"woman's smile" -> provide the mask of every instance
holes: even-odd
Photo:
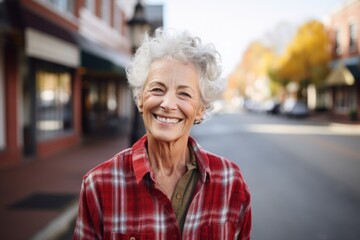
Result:
[[[156,118],[155,119],[162,123],[169,124],[175,124],[180,122],[181,120],[182,122],[182,119],[170,117],[162,116],[155,114],[152,115]]]

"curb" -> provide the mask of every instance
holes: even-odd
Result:
[[[30,240],[53,240],[57,239],[60,235],[66,232],[70,226],[70,223],[76,218],[78,209],[78,201],[77,201],[73,203],[70,206],[56,218],[53,220],[42,229],[31,237]]]

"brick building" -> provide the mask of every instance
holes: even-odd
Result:
[[[360,118],[360,31],[360,0],[350,0],[339,5],[329,13],[329,21],[327,25],[331,41],[331,50],[332,56],[331,71],[326,80],[324,85],[318,90],[320,98],[317,103],[318,107],[328,109],[332,115],[345,120],[354,120]]]
[[[41,158],[49,156],[80,143],[84,136],[104,134],[123,134],[128,129],[132,108],[131,95],[127,87],[125,68],[131,56],[131,46],[128,35],[127,19],[131,17],[135,1],[89,0],[5,0],[0,2],[0,166],[22,162],[26,159]]]

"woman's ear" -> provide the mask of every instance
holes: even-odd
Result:
[[[195,117],[195,121],[196,123],[200,123],[203,119],[203,117],[205,113],[206,109],[206,105],[204,104],[203,104],[198,108],[197,113]]]
[[[143,111],[143,104],[142,97],[139,95],[137,98],[137,106],[138,110],[142,115]]]

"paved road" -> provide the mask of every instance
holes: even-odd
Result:
[[[217,115],[207,122],[194,128],[192,134],[204,148],[218,154],[229,158],[237,163],[241,168],[252,193],[253,221],[252,239],[260,240],[317,239],[321,240],[340,239],[360,239],[360,128],[356,126],[349,127],[341,124],[328,124],[306,120],[298,120],[262,115],[239,113],[240,114]]]
[[[241,168],[252,193],[253,221],[252,239],[259,240],[301,240],[305,239],[314,240],[331,240],[335,239],[354,240],[360,240],[360,127],[350,127],[339,124],[328,124],[306,120],[297,120],[271,116],[240,113],[238,114],[216,115],[211,120],[193,128],[192,134],[199,142],[206,149],[235,161]],[[73,226],[68,232],[58,239],[72,239]]]

